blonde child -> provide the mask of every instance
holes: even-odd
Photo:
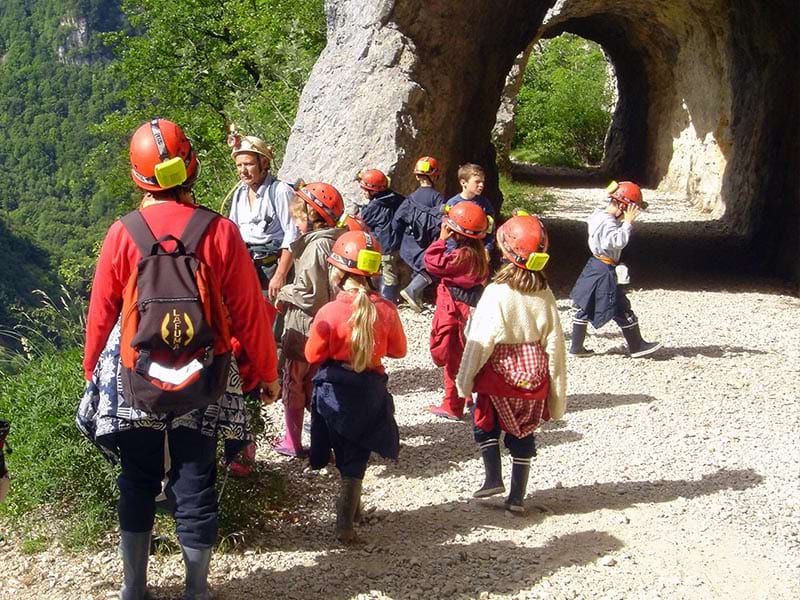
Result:
[[[387,378],[381,359],[385,356],[400,358],[406,355],[406,339],[395,304],[384,299],[371,288],[370,278],[379,272],[381,261],[380,247],[373,233],[352,231],[343,234],[335,243],[328,261],[334,268],[333,280],[341,290],[335,299],[320,309],[312,324],[305,350],[306,361],[320,368],[315,376],[312,401],[311,466],[317,470],[329,464],[332,450],[341,476],[340,494],[337,503],[336,537],[342,542],[349,543],[357,540],[353,524],[360,506],[362,482],[371,452],[396,460],[399,450],[399,432],[395,421],[393,400],[387,389]]]
[[[541,421],[560,418],[565,411],[566,391],[565,343],[555,300],[542,270],[548,259],[546,231],[538,218],[517,211],[514,216],[497,230],[497,242],[505,262],[483,294],[473,314],[456,383],[460,395],[467,397],[475,390],[477,394],[473,419],[473,432],[484,462],[485,478],[483,486],[472,495],[476,497],[488,497],[505,491],[502,476],[499,443],[500,431],[505,431],[504,443],[513,458],[510,492],[505,502],[506,509],[515,512],[524,512],[524,500],[532,456],[536,454],[534,432]]]
[[[335,296],[330,280],[327,259],[336,240],[343,231],[335,226],[344,212],[343,199],[337,190],[328,183],[308,183],[296,192],[292,208],[293,221],[302,234],[290,247],[294,261],[295,276],[293,282],[282,287],[277,296],[277,309],[285,314],[285,320],[282,347],[285,359],[283,375],[283,395],[285,426],[283,437],[274,447],[277,453],[291,457],[303,456],[305,452],[301,443],[304,412],[310,400],[311,384],[315,369],[305,360],[304,349],[311,322],[317,311]]]
[[[476,203],[465,201],[448,210],[441,226],[439,239],[430,245],[424,255],[425,268],[432,275],[440,279],[437,289],[436,304],[430,335],[430,350],[435,365],[444,367],[444,397],[440,405],[433,405],[428,408],[432,414],[457,421],[462,418],[466,399],[456,391],[455,377],[458,372],[464,345],[464,330],[472,308],[476,306],[489,275],[489,257],[483,243],[489,224],[485,211]]]

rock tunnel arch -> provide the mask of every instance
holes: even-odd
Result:
[[[631,0],[498,0],[492,3],[478,0],[325,0],[329,40],[306,85],[281,172],[281,176],[328,179],[350,194],[356,190],[352,175],[365,165],[378,166],[392,174],[400,192],[413,190],[412,166],[418,155],[431,154],[440,158],[446,169],[447,193],[456,191],[455,169],[468,160],[488,167],[488,192],[498,199],[496,157],[490,137],[507,77],[516,57],[535,39],[568,31],[599,43],[610,54],[620,82],[620,98],[606,149],[607,166],[618,177],[636,178],[647,186],[685,194],[687,201],[721,216],[730,232],[757,247],[763,270],[773,270],[797,282],[800,278],[798,254],[800,223],[800,150],[798,146],[798,102],[800,87],[796,64],[800,23],[792,0],[664,0],[656,3]]]

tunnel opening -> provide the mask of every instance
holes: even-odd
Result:
[[[496,152],[492,135],[506,80],[515,58],[534,41],[568,32],[601,45],[614,65],[620,95],[606,141],[602,176],[590,186],[601,191],[608,178],[634,180],[657,196],[667,195],[708,217],[704,223],[687,225],[687,242],[708,229],[708,221],[722,225],[739,256],[758,257],[760,273],[778,273],[800,282],[800,229],[798,103],[800,84],[793,62],[800,46],[796,1],[720,0],[705,2],[611,0],[509,1],[501,3],[436,0],[421,3],[344,0],[326,4],[328,43],[305,88],[281,173],[287,179],[310,174],[356,192],[356,186],[347,175],[368,164],[382,167],[391,174],[399,192],[407,194],[414,190],[413,165],[418,156],[435,155],[444,169],[438,186],[446,196],[460,190],[456,175],[459,164],[472,161],[487,168],[487,196],[500,203],[498,179],[504,157]],[[728,264],[734,277],[746,277],[736,260],[716,260],[718,243],[709,242],[708,250],[679,252],[692,246],[675,236],[664,240],[657,252],[646,253],[663,273],[669,257],[676,270],[696,269],[700,259],[712,270]]]
[[[513,162],[534,164],[541,167],[563,167],[584,170],[601,168],[605,155],[605,145],[618,97],[615,70],[598,44],[570,33],[564,33],[556,37],[539,39],[526,51],[527,59],[515,103],[510,158]]]

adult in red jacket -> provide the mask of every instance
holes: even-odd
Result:
[[[139,249],[119,220],[109,228],[100,253],[93,284],[87,321],[84,372],[89,387],[99,388],[99,397],[114,395],[111,409],[104,405],[105,416],[118,425],[111,436],[121,462],[119,513],[124,574],[122,600],[142,599],[146,592],[146,573],[156,501],[164,474],[164,445],[167,438],[171,462],[170,483],[178,534],[183,551],[186,573],[185,599],[209,599],[207,580],[212,548],[217,536],[217,504],[214,489],[216,474],[216,443],[225,394],[216,404],[181,415],[152,414],[133,408],[114,388],[117,370],[107,357],[118,353],[119,337],[118,327],[124,287],[141,257]],[[276,350],[270,330],[271,325],[253,264],[235,223],[218,215],[208,227],[197,246],[196,256],[210,267],[219,280],[224,303],[230,315],[230,331],[245,350],[250,364],[245,371],[260,384],[262,401],[269,404],[278,394]],[[134,183],[145,192],[139,211],[156,239],[169,234],[179,238],[197,207],[191,191],[199,169],[197,157],[180,126],[163,119],[154,119],[134,132],[130,147],[131,173]],[[163,176],[166,169],[173,178]]]

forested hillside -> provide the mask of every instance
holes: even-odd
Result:
[[[275,145],[278,156],[287,139],[304,82],[326,40],[322,0],[203,0],[169,3],[158,0],[3,0],[0,4],[0,178],[4,184],[0,199],[0,264],[0,329],[10,327],[11,304],[31,305],[33,288],[52,290],[60,282],[83,293],[91,275],[97,246],[110,221],[135,204],[134,190],[128,175],[126,139],[139,123],[156,115],[175,120],[184,125],[201,157],[203,174],[197,187],[198,201],[216,208],[236,178],[224,140],[231,122],[246,132],[263,136]]]
[[[122,21],[118,0],[4,0],[0,5],[0,135],[0,180],[4,184],[0,196],[0,247],[3,251],[0,293],[4,305],[3,324],[7,324],[9,300],[25,305],[31,301],[30,291],[36,287],[52,288],[60,271],[69,279],[90,254],[105,217],[118,200],[97,196],[95,181],[101,174],[86,172],[84,166],[87,153],[99,140],[93,128],[112,110],[120,107],[120,82],[107,72],[111,53],[101,44],[100,33],[120,28]]]

